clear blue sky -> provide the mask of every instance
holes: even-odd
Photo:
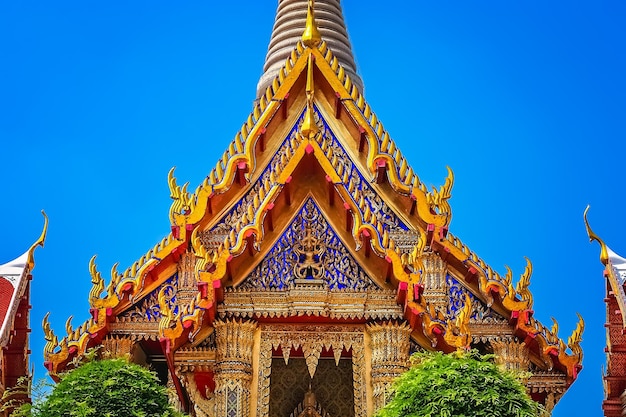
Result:
[[[553,416],[600,416],[605,338],[604,282],[596,244],[588,244],[581,215],[588,203],[592,225],[614,250],[626,255],[626,218],[623,207],[626,91],[626,4],[622,1],[457,1],[437,2],[389,0],[384,2],[344,0],[344,11],[367,99],[424,182],[441,185],[449,164],[456,174],[451,230],[500,273],[509,264],[517,277],[523,272],[525,255],[534,262],[533,289],[536,317],[549,326],[551,315],[559,320],[562,339],[570,336],[579,311],[586,319],[584,368],[578,380],[557,407]],[[123,270],[169,232],[167,172],[174,165],[180,183],[190,181],[193,189],[208,173],[249,114],[274,19],[276,0],[229,2],[188,1],[183,5],[162,1],[107,2],[55,1],[0,1],[0,132],[2,175],[0,261],[7,261],[22,253],[40,234],[42,207],[51,217],[46,248],[37,250],[32,293],[32,357],[38,378],[43,376],[41,318],[50,310],[53,327],[62,337],[66,318],[73,314],[75,326],[88,318],[89,260],[94,253],[104,277],[116,261]]]

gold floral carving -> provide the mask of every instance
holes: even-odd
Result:
[[[261,341],[259,363],[259,378],[257,412],[257,417],[267,417],[269,413],[270,383],[272,356],[272,350],[281,346],[286,364],[288,361],[291,348],[302,349],[311,377],[314,375],[318,360],[323,348],[328,349],[332,348],[336,361],[340,360],[342,350],[352,350],[353,381],[355,417],[365,417],[367,413],[366,404],[365,363],[364,326],[314,325],[262,325],[261,330]]]
[[[143,321],[131,318],[120,317],[117,322],[110,324],[110,334],[117,335],[127,335],[135,341],[140,340],[147,340],[158,341],[158,322],[153,322]]]
[[[396,301],[396,292],[387,290],[354,290],[332,291],[325,287],[321,286],[298,284],[284,291],[268,291],[253,289],[242,289],[228,290],[225,294],[223,303],[218,306],[218,314],[233,317],[284,317],[308,315],[344,319],[353,319],[357,318],[390,320],[403,318],[403,311]]]
[[[190,251],[183,253],[178,264],[178,275],[176,297],[177,305],[182,306],[189,305],[196,297],[198,292],[195,267],[196,265],[196,255]]]
[[[103,340],[102,345],[105,353],[113,357],[117,357],[127,355],[131,355],[133,347],[135,342],[130,336],[124,335],[112,335],[110,334]]]
[[[515,337],[492,339],[491,345],[496,356],[495,360],[497,364],[507,370],[523,371],[527,371],[530,364],[529,353],[528,348],[523,341],[518,341]]]

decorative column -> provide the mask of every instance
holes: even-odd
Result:
[[[373,389],[373,394],[374,410],[376,411],[383,407],[387,402],[388,398],[388,390],[394,380],[409,368],[410,344],[410,336],[411,330],[408,324],[404,323],[386,322],[388,323],[374,323],[367,326],[367,330],[371,339],[372,360],[371,377]]]
[[[232,319],[234,320],[218,321],[214,323],[216,335],[217,350],[216,354],[215,379],[216,415],[222,417],[248,417],[250,409],[250,387],[252,379],[252,354],[254,339],[254,333],[257,326],[257,322]]]
[[[425,252],[421,259],[423,265],[422,280],[424,287],[424,291],[423,295],[429,304],[434,306],[436,311],[440,311],[445,317],[447,312],[450,295],[446,276],[447,268],[442,258],[433,252]]]
[[[509,338],[499,338],[495,339],[490,342],[495,355],[496,355],[495,362],[505,370],[520,371],[527,371],[530,363],[528,348],[524,342],[519,342],[514,336]]]

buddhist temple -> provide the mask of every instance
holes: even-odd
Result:
[[[599,236],[593,232],[587,219],[587,213],[590,207],[586,208],[584,216],[585,223],[590,241],[597,241],[600,245],[600,261],[605,267],[604,271],[606,295],[604,300],[606,304],[606,334],[607,344],[606,348],[607,360],[606,368],[603,373],[604,390],[605,398],[602,404],[603,413],[604,417],[616,417],[624,415],[626,408],[626,294],[623,286],[626,281],[626,259],[612,251]]]
[[[11,409],[10,404],[17,404],[28,399],[27,391],[17,388],[21,378],[30,375],[29,364],[28,360],[30,352],[28,343],[30,330],[29,314],[31,309],[30,302],[30,282],[32,278],[31,272],[34,268],[34,251],[37,246],[43,246],[47,230],[47,218],[44,212],[44,226],[40,238],[24,253],[15,259],[0,266],[0,396],[1,415],[7,415]],[[2,397],[6,390],[15,389],[7,392],[7,396]]]
[[[168,176],[172,202],[169,212],[171,227],[166,236],[122,272],[114,264],[108,277],[103,276],[94,256],[89,263],[91,282],[89,319],[75,327],[68,318],[64,335],[59,338],[44,319],[45,365],[52,377],[76,364],[75,359],[94,346],[111,355],[128,355],[136,362],[151,366],[176,395],[170,399],[193,416],[272,417],[307,416],[368,417],[386,403],[391,382],[407,369],[412,352],[431,350],[447,352],[469,348],[495,354],[503,367],[527,372],[526,384],[531,397],[551,410],[575,380],[582,367],[582,318],[567,341],[560,338],[556,321],[548,328],[533,317],[533,296],[529,289],[532,267],[530,260],[518,278],[508,267],[504,275],[497,272],[452,233],[450,199],[455,177],[450,168],[440,187],[426,187],[364,97],[363,83],[358,75],[339,0],[280,0],[267,56],[253,107],[221,158],[194,191],[177,181],[173,167]]]

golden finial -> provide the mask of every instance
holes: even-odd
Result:
[[[454,183],[454,174],[451,168],[448,165],[446,168],[448,172],[445,182],[438,190],[433,186],[431,192],[427,194],[427,202],[436,213],[440,215],[444,215],[450,217],[451,209],[448,201],[451,197],[451,194]]]
[[[555,338],[558,337],[559,326],[557,320],[553,317],[551,317],[553,324],[550,330],[550,332]]]
[[[587,214],[590,207],[588,204],[584,212],[584,220],[587,232],[591,243],[594,239],[599,243],[601,248],[600,255],[600,261],[606,266],[609,260],[608,249],[604,241],[599,238],[593,231],[590,226],[587,218]]]
[[[44,225],[40,236],[33,244],[29,249],[28,254],[28,261],[29,269],[32,270],[34,266],[34,251],[37,246],[44,247],[44,244],[47,233],[48,223],[48,217],[43,209],[41,212],[44,218]]]
[[[567,345],[573,353],[579,357],[579,363],[582,362],[582,348],[579,346],[582,341],[582,335],[584,331],[585,324],[584,320],[581,315],[577,313],[579,320],[575,329],[572,333],[568,339]]]
[[[48,311],[44,317],[42,323],[43,332],[46,343],[44,347],[44,352],[46,356],[53,353],[54,349],[58,346],[58,339],[51,327],[48,319],[50,314]]]
[[[66,332],[68,336],[72,334],[73,332],[73,328],[71,324],[72,318],[73,320],[73,315],[70,315],[67,320],[65,326]]]
[[[313,56],[311,53],[308,58],[308,60],[306,90],[307,103],[303,122],[300,129],[300,132],[303,137],[307,139],[313,139],[320,130],[315,122],[315,117],[313,107],[314,86],[313,71]]]
[[[92,288],[89,294],[89,300],[93,307],[93,301],[99,299],[100,295],[105,288],[104,280],[101,276],[100,272],[97,271],[97,266],[95,262],[97,255],[93,255],[89,262],[89,269],[91,277]]]
[[[521,296],[522,300],[528,301],[528,309],[531,309],[533,304],[533,298],[532,294],[529,289],[530,282],[532,274],[532,263],[529,258],[525,257],[526,261],[526,267],[517,284],[516,288],[516,292]]]
[[[314,15],[314,0],[309,0],[308,5],[305,30],[302,35],[302,41],[307,47],[312,48],[317,47],[321,42],[321,35],[317,27]]]

